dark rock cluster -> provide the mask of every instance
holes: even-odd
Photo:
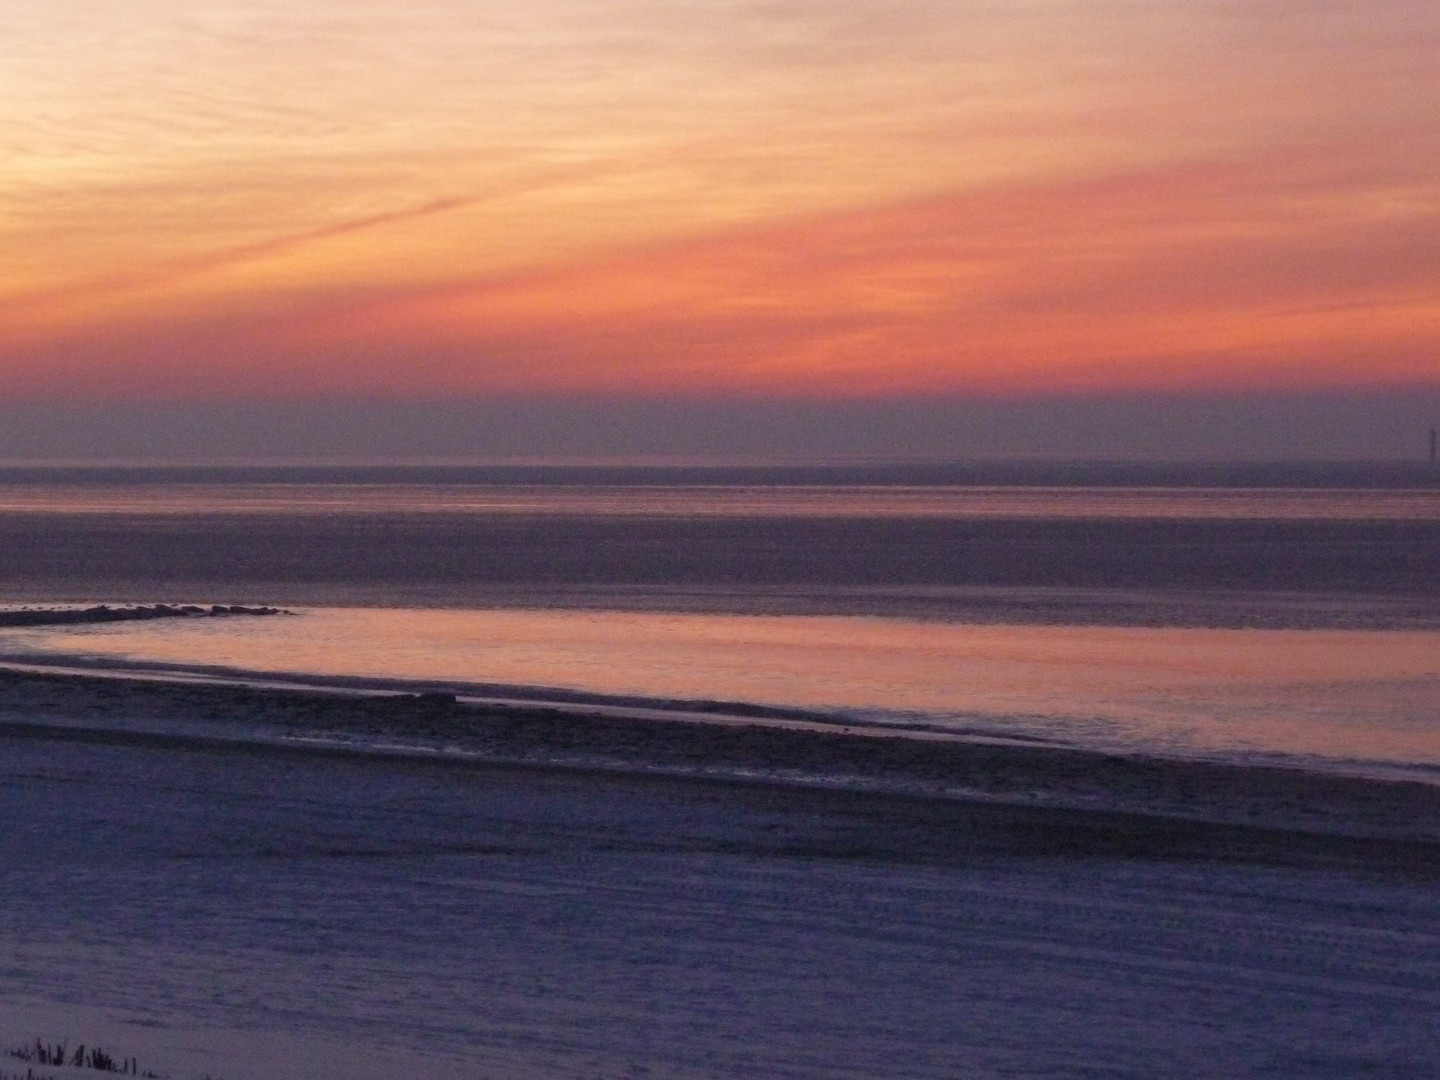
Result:
[[[216,604],[205,607],[194,605],[174,605],[161,603],[152,605],[129,605],[114,607],[102,604],[86,608],[25,608],[0,611],[0,626],[11,627],[101,623],[176,618],[235,616],[270,616],[292,613],[287,610],[273,607]]]

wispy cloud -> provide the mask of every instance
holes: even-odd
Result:
[[[657,243],[571,265],[433,287],[368,290],[286,310],[271,309],[163,323],[111,347],[106,364],[131,380],[144,368],[149,386],[221,395],[236,392],[256,370],[283,380],[288,392],[369,394],[648,393],[658,385],[689,394],[836,396],[1440,383],[1440,205],[1415,189],[1403,172],[1354,175],[1331,149],[1157,169],[1090,181],[950,194],[724,231],[679,242]],[[96,351],[82,336],[71,341],[71,364],[94,365]],[[54,364],[28,377],[54,380]],[[205,366],[186,365],[189,355],[205,355]]]
[[[347,217],[310,228],[264,237],[254,241],[162,259],[137,257],[129,268],[118,272],[71,280],[58,285],[0,297],[0,320],[7,315],[42,319],[48,310],[57,308],[64,314],[75,301],[93,302],[127,294],[173,286],[224,269],[284,256],[325,242],[425,220],[515,197],[548,187],[572,183],[596,176],[593,166],[548,169],[544,174],[515,179],[491,191],[436,198],[399,208]]]

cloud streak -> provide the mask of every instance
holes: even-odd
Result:
[[[561,185],[596,177],[594,167],[570,167],[516,180],[486,192],[434,198],[418,204],[351,217],[308,228],[219,249],[205,250],[167,260],[140,262],[126,271],[69,281],[62,284],[0,298],[0,322],[7,314],[41,318],[48,310],[58,308],[63,315],[75,302],[97,301],[129,293],[181,285],[195,278],[245,264],[286,257],[312,246],[401,225],[410,224]]]
[[[568,265],[425,288],[370,289],[298,306],[160,322],[131,337],[72,338],[70,378],[87,367],[93,386],[105,385],[102,366],[130,385],[202,396],[236,394],[265,370],[280,394],[648,394],[657,386],[692,395],[846,398],[869,395],[1245,389],[1440,384],[1440,206],[1412,195],[1404,170],[1356,175],[1330,149],[1159,169],[1093,181],[953,194],[727,230],[678,242],[654,243]],[[40,392],[65,369],[28,363],[12,352],[10,393]]]

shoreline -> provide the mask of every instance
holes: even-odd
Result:
[[[760,726],[888,739],[1014,745],[1226,767],[1263,768],[1440,786],[1426,695],[1438,636],[1433,632],[1291,628],[1284,634],[1257,627],[1219,631],[1195,627],[1090,629],[1080,626],[1053,628],[901,625],[925,649],[937,637],[933,658],[913,671],[873,662],[895,646],[886,636],[894,625],[881,616],[834,624],[744,616],[719,623],[719,663],[704,619],[698,616],[674,634],[662,614],[580,610],[325,608],[300,611],[220,607],[220,616],[284,614],[298,619],[232,640],[228,627],[137,629],[101,630],[98,642],[82,630],[0,629],[0,669],[127,681],[241,687],[360,697],[446,694],[463,706],[490,709],[539,708],[583,716],[728,726]],[[835,650],[756,657],[752,639],[838,629],[865,650],[857,672],[830,662]],[[596,647],[588,620],[613,615],[621,626],[609,628],[623,642],[626,619],[639,619],[635,649]],[[1055,692],[1031,689],[1035,664],[1063,679]],[[475,667],[471,653],[501,643],[500,662]],[[676,656],[662,667],[653,643],[674,638]],[[1324,687],[1334,670],[1339,691],[1356,693],[1354,709]],[[503,653],[518,619],[519,637],[537,647]],[[1232,686],[1216,663],[1235,664],[1245,675]],[[435,645],[438,661],[416,660],[420,642]],[[1110,666],[1120,682],[1086,674],[1097,664]],[[408,649],[393,663],[390,636],[398,633]],[[561,664],[535,663],[555,641]],[[752,663],[738,678],[724,676],[725,664]],[[1313,709],[1319,724],[1312,730],[1295,722]],[[298,658],[318,638],[321,649],[310,663]],[[978,656],[982,666],[971,677],[958,674]],[[1215,652],[1197,669],[1196,650]]]
[[[1416,781],[1371,779],[1287,768],[1124,756],[1048,746],[950,739],[876,738],[874,733],[781,726],[752,718],[696,716],[687,722],[534,703],[469,703],[445,694],[361,694],[352,690],[270,687],[18,670],[0,666],[0,739],[58,740],[179,750],[377,760],[408,768],[560,772],[610,783],[718,784],[862,806],[867,817],[906,806],[924,818],[1004,821],[1035,818],[1035,828],[1074,833],[1073,855],[1124,849],[1160,857],[1210,857],[1368,865],[1440,877],[1440,787]]]

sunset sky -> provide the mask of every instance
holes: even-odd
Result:
[[[535,0],[522,6],[478,0],[131,0],[8,0],[0,9],[0,394],[10,415],[31,406],[49,416],[121,416],[126,409],[321,408],[359,402],[565,402],[570,410],[668,399],[782,410],[946,402],[1057,400],[1440,400],[1440,6],[1431,0],[1366,3],[1317,0],[945,0]]]

